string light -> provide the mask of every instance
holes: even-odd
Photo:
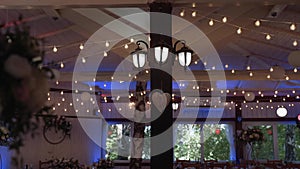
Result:
[[[64,68],[64,63],[62,61],[60,64],[61,69],[62,68]]]
[[[267,78],[270,79],[272,77],[269,75],[267,75]]]
[[[105,44],[106,47],[110,47],[108,46],[110,45],[108,41],[106,41]]]
[[[229,67],[227,63],[225,66],[225,68],[228,68]]]
[[[196,17],[197,12],[195,11],[192,12],[192,17]]]
[[[274,70],[272,66],[270,69],[270,72],[273,72]]]
[[[251,67],[249,66],[246,67],[247,70],[251,70]]]
[[[297,73],[298,69],[297,71],[297,68],[294,68],[293,72],[294,70],[294,73]]]
[[[295,29],[296,31],[296,26],[293,22],[290,26],[290,30],[294,31]]]
[[[83,50],[84,48],[83,44],[81,43],[79,47],[80,50]]]
[[[267,39],[265,40],[270,40],[271,39],[271,35],[269,34],[267,34],[265,38]]]
[[[231,73],[234,74],[235,72],[234,68],[233,70],[232,68]]]
[[[254,24],[256,27],[259,27],[261,23],[260,20],[256,20]]]
[[[195,8],[196,7],[196,3],[192,3],[192,7]]]
[[[225,23],[227,22],[227,17],[225,15],[222,19],[222,22]]]
[[[128,44],[125,44],[124,48],[127,49],[128,49],[129,45],[128,47]]]
[[[209,26],[213,26],[214,25],[214,21],[211,19],[209,22]]]
[[[250,71],[249,76],[252,77],[253,75],[252,71],[251,73]]]
[[[131,37],[130,42],[133,43],[134,41],[133,37],[132,39]]]
[[[103,54],[104,57],[108,56],[107,52],[105,50]]]
[[[297,40],[294,40],[293,42],[293,46],[295,46],[295,48],[298,44]]]
[[[54,44],[53,51],[54,52],[56,53],[58,50],[56,46]]]
[[[82,63],[86,63],[86,61],[85,57],[82,57],[81,59]]]
[[[294,94],[297,92],[294,90],[291,92]]]
[[[241,27],[239,27],[236,32],[238,33],[236,34],[241,34],[242,32],[242,31]]]
[[[289,77],[287,75],[285,79],[288,81],[289,79]]]

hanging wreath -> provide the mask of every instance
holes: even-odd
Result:
[[[46,116],[43,118],[45,124],[43,130],[43,135],[46,141],[51,144],[58,144],[62,142],[65,138],[67,136],[71,137],[70,136],[70,134],[72,127],[72,126],[71,122],[66,120],[65,116]]]

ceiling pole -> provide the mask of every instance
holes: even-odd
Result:
[[[167,103],[167,105],[161,105],[157,107],[166,107],[161,113],[154,103],[159,104],[163,101],[159,100],[155,100],[150,98],[151,102],[151,165],[150,163],[152,169],[173,169],[173,131],[172,126],[173,118],[171,102]],[[165,15],[167,14],[171,14],[172,10],[172,4],[164,2],[162,3],[158,2],[154,2],[150,4],[150,32],[151,30],[150,39],[151,37],[150,45],[151,49],[157,45],[162,45],[162,43],[171,47],[172,45],[172,20],[171,15]],[[154,52],[151,50],[148,58],[151,69],[150,77],[151,89],[152,94],[156,91],[160,90],[170,96],[172,95],[172,66],[174,61],[173,56],[169,54],[168,58],[166,63],[162,64],[157,64],[154,59]],[[168,147],[168,150],[161,152],[159,151],[167,149],[165,148]],[[154,34],[159,33],[161,34]]]

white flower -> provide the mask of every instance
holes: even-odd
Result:
[[[16,55],[10,55],[6,61],[5,60],[4,66],[4,70],[11,75],[16,78],[22,78],[30,76],[31,72],[31,66],[26,58]]]

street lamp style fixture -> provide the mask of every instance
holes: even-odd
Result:
[[[177,41],[176,41],[173,48],[171,49],[168,47],[164,45],[156,46],[154,48],[154,54],[155,60],[159,65],[163,64],[167,61],[169,53],[169,51],[171,51],[175,54],[177,55],[179,62],[180,65],[184,67],[186,67],[190,65],[192,58],[193,51],[188,48],[185,44],[186,42],[183,40],[179,40]],[[135,43],[139,46],[134,50],[136,51],[131,52],[132,57],[134,66],[137,68],[141,68],[145,65],[147,56],[147,52],[140,47],[140,43],[146,44],[145,45],[147,49],[149,48],[147,43],[141,40],[140,40]],[[181,43],[183,46],[180,50],[176,50],[178,43]]]
[[[141,40],[137,41],[136,43],[138,46],[133,53],[132,51],[131,54],[133,59],[133,63],[136,68],[141,68],[146,64],[147,52],[148,51],[142,50],[144,49],[140,47],[140,43],[146,44],[145,45],[147,50],[149,48],[148,44],[145,42]]]
[[[192,58],[193,51],[186,47],[186,42],[183,40],[179,40],[175,42],[174,47],[175,52],[178,57],[179,63],[181,66],[186,67],[190,65]],[[184,44],[183,45],[183,46],[180,50],[176,51],[176,48],[178,43]]]

